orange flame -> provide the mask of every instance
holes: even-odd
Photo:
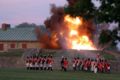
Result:
[[[68,35],[66,36],[65,37],[67,43],[65,44],[67,44],[67,48],[70,49],[85,50],[95,50],[96,49],[91,40],[90,41],[88,34],[87,36],[87,32],[86,35],[84,32],[83,34],[84,30],[78,30],[80,29],[81,26],[82,28],[83,22],[82,18],[78,17],[76,17],[74,18],[68,15],[66,15],[64,19],[64,21],[66,24],[68,31]],[[79,31],[83,31],[81,32]]]

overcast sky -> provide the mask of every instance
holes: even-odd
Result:
[[[50,4],[54,3],[55,4],[58,6],[62,6],[66,4],[67,3],[66,0],[0,0],[0,26],[2,22],[3,23],[8,23],[14,26],[15,25],[19,24],[23,22],[26,22],[39,24],[43,24],[45,19],[50,16]]]
[[[39,24],[43,24],[45,19],[50,16],[50,4],[54,3],[55,4],[58,6],[64,6],[62,5],[66,4],[66,0],[0,0],[0,26],[2,22],[3,23],[9,23],[13,25],[19,24],[23,22],[26,22]]]

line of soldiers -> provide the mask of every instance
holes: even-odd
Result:
[[[73,64],[72,63],[73,69],[74,71],[78,70],[91,71],[95,73],[100,72],[110,72],[110,64],[106,61],[108,60],[101,60],[103,59],[95,60],[89,58],[87,59],[81,59],[78,57],[76,58],[74,58],[72,62]]]
[[[52,56],[39,56],[41,57],[32,56],[34,57],[30,56],[32,57],[27,57],[26,60],[26,66],[27,70],[51,70],[52,71],[53,70],[52,66],[54,61]]]
[[[99,58],[99,59],[94,60],[89,58],[85,59],[81,59],[78,57],[76,57],[71,61],[74,72],[75,71],[83,70],[84,71],[91,71],[95,73],[100,72],[110,72],[110,65],[107,60],[103,60]],[[42,56],[38,57],[34,56],[35,57],[27,57],[26,60],[26,68],[29,70],[51,70],[52,72],[53,68],[53,65],[54,61],[52,56]],[[66,71],[67,71],[69,66],[69,62],[67,58],[63,57],[62,58],[60,64],[61,62],[61,70]]]

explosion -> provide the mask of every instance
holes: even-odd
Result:
[[[49,30],[50,34],[48,38],[47,42],[45,42],[47,40],[44,40],[44,41],[45,47],[43,48],[59,49],[68,49],[85,50],[94,50],[96,49],[92,41],[93,41],[93,34],[95,33],[93,33],[95,29],[93,28],[95,28],[93,24],[93,20],[86,20],[81,17],[74,17],[64,13],[64,8],[62,7],[57,7],[54,5],[52,5],[51,12],[52,13],[51,17],[46,20],[45,23],[47,30]]]
[[[82,32],[80,32],[79,28],[80,30],[80,27],[82,27],[84,23],[82,19],[83,18],[78,17],[72,18],[74,17],[70,17],[70,15],[66,15],[64,19],[64,23],[65,22],[68,29],[68,33],[67,31],[68,35],[69,36],[65,36],[66,40],[66,44],[68,49],[72,49],[83,50],[95,50],[95,48],[92,42],[89,38],[89,36],[85,33],[87,32],[83,33],[81,33],[84,31],[83,29]]]

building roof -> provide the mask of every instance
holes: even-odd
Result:
[[[4,30],[0,29],[0,41],[37,41],[37,34],[35,32],[35,28],[9,28],[11,29]]]

